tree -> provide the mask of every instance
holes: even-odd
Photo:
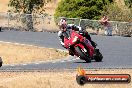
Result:
[[[125,4],[126,5],[130,8],[132,8],[132,0],[124,0]]]
[[[112,2],[114,1],[112,0],[62,0],[59,4],[57,10],[56,8],[55,17],[59,17],[63,16],[64,17],[68,17],[72,18],[71,17],[80,18],[87,19],[85,18],[90,19],[96,19],[100,18],[100,15],[101,17],[103,10],[104,12],[105,6],[106,5],[107,5]]]
[[[34,12],[32,11],[38,10],[43,7],[46,3],[47,2],[51,1],[49,0],[10,0],[9,5],[11,7],[13,7],[14,12],[17,12],[25,14],[31,14]],[[26,15],[25,22],[27,27],[26,28],[27,30],[31,30],[32,32],[33,28],[33,24],[32,15]]]
[[[104,14],[106,14],[109,18],[110,20],[117,21],[122,21],[131,22],[132,20],[131,18],[132,14],[131,16],[131,11],[128,9],[121,8],[116,4],[111,4],[107,6],[105,12],[104,10]]]

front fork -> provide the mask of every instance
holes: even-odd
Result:
[[[81,44],[77,44],[75,47],[79,46],[85,54],[86,52],[91,59],[93,57],[94,49],[95,48],[88,46],[90,47],[86,46],[85,48],[85,45],[84,45],[80,43]],[[89,48],[86,48],[87,47]]]
[[[92,58],[94,54],[94,47],[88,43],[89,42],[90,42],[89,40],[87,43],[85,43],[86,46],[90,57]]]

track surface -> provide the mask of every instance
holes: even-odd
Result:
[[[5,65],[0,68],[0,70],[20,70],[18,69],[24,70],[28,70],[32,69],[39,70],[44,70],[51,69],[49,70],[56,69],[75,69],[78,67],[76,66],[81,66],[84,68],[122,68],[132,68],[132,39],[131,37],[127,38],[129,37],[111,36],[107,36],[95,35],[91,35],[92,39],[98,44],[98,46],[104,57],[102,62],[96,62],[92,61],[91,63],[85,63],[85,61],[80,60],[73,57],[61,58],[63,59],[47,62],[38,62],[26,64],[12,65]],[[29,32],[11,31],[2,31],[4,32],[0,32],[0,41],[11,42],[18,43],[35,45],[43,47],[55,48],[60,49],[64,49],[59,43],[58,36],[57,38],[57,33],[39,32]]]

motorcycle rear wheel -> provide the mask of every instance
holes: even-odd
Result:
[[[95,52],[96,54],[96,56],[94,58],[96,62],[101,62],[103,58],[103,56],[100,52],[98,48]]]

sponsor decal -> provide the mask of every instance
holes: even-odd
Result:
[[[76,80],[79,85],[84,85],[86,83],[130,83],[131,80],[131,76],[128,74],[86,74],[86,71],[83,69],[79,67],[78,70],[79,74],[76,75]]]

